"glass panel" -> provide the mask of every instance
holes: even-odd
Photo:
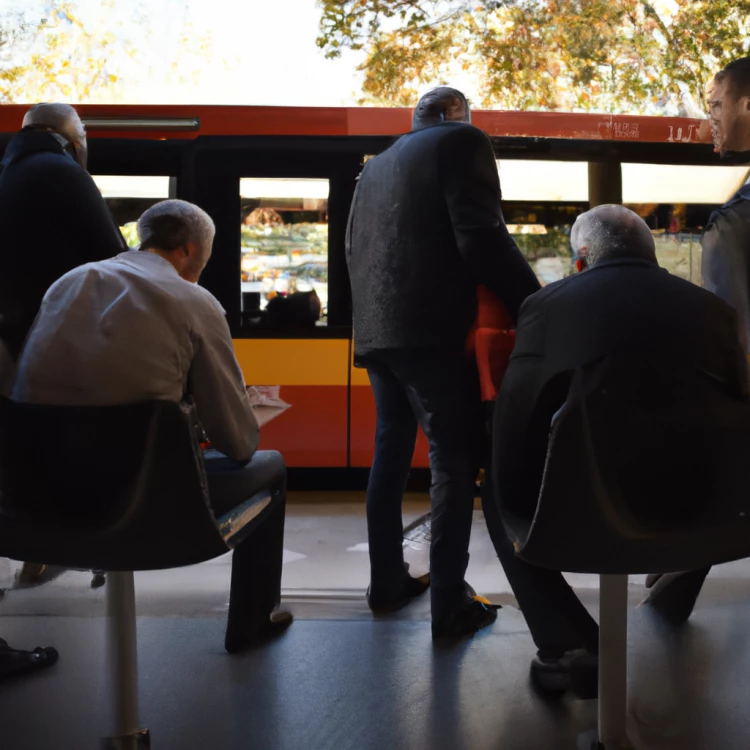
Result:
[[[241,209],[241,256],[240,269],[243,298],[243,324],[250,326],[257,325],[290,326],[325,325],[327,321],[328,283],[328,207],[329,181],[324,179],[265,179],[245,178],[240,181]],[[319,320],[315,319],[319,308]]]
[[[653,231],[655,241],[657,258],[660,265],[671,273],[684,279],[700,285],[701,281],[700,263],[701,257],[701,234],[686,232],[669,233],[664,231]]]
[[[534,271],[543,286],[566,277],[572,270],[572,254],[570,246],[570,230],[577,216],[586,209],[586,204],[581,202],[575,205],[560,203],[524,203],[503,201],[503,210],[509,231]]]
[[[93,175],[93,179],[102,193],[129,247],[136,247],[138,243],[136,224],[141,214],[151,206],[170,197],[170,176],[141,176]]]
[[[588,202],[588,166],[586,162],[572,162],[521,160],[506,160],[502,159],[497,161],[504,201],[525,201]]]
[[[635,164],[624,163],[622,167],[623,189],[623,202],[642,204],[646,203],[663,204],[724,204],[746,180],[748,175],[748,167]]]

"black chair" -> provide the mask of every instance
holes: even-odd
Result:
[[[116,407],[59,407],[18,404],[3,398],[0,402],[0,557],[74,568],[107,570],[108,645],[114,725],[104,747],[118,749],[149,746],[148,731],[139,729],[135,604],[133,571],[171,568],[199,563],[227,553],[255,529],[253,522],[273,499],[270,488],[253,487],[245,503],[217,520],[210,510],[205,471],[190,413],[176,404],[159,401]]]
[[[615,748],[625,743],[626,692],[627,574],[670,572],[695,569],[750,557],[750,405],[742,394],[733,392],[711,375],[657,356],[644,359],[608,358],[575,371],[566,403],[553,420],[542,486],[535,512],[524,517],[515,507],[500,508],[504,524],[519,557],[532,564],[562,571],[600,574],[600,684],[599,729],[601,745]]]

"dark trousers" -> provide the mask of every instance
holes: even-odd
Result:
[[[464,596],[464,578],[469,558],[468,554],[476,480],[480,463],[483,425],[477,370],[464,355],[429,350],[389,350],[368,356],[366,364],[375,399],[377,414],[375,453],[367,491],[367,517],[372,589],[394,589],[404,578],[402,501],[416,442],[417,426],[421,426],[428,440],[431,473],[432,537],[430,558],[432,616],[437,619],[461,604]]]
[[[491,540],[522,613],[541,657],[557,657],[569,650],[584,648],[591,653],[598,653],[598,626],[564,578],[561,572],[541,568],[528,564],[516,556],[501,520],[487,473],[482,498],[483,508]]]
[[[482,504],[489,534],[494,547],[539,653],[543,657],[557,657],[570,650],[584,648],[594,654],[598,653],[598,626],[560,572],[533,566],[517,557],[512,544],[506,533],[498,508],[490,471],[486,469],[482,497]],[[488,423],[492,424],[491,412]]]
[[[262,489],[272,489],[272,501],[241,533],[248,535],[235,547],[233,554],[228,626],[240,628],[255,619],[267,619],[280,602],[286,493],[286,469],[282,456],[274,451],[258,451],[247,465],[241,467],[216,451],[206,451],[204,458],[207,475],[210,501],[214,513],[218,518],[240,505]]]

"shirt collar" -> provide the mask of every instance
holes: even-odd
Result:
[[[124,260],[133,262],[139,265],[150,265],[154,267],[158,267],[164,270],[169,270],[179,277],[178,272],[170,262],[156,253],[146,251],[142,251],[137,248],[130,248],[130,249],[118,255],[117,257]]]

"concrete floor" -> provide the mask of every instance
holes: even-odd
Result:
[[[595,702],[545,702],[528,686],[528,664],[535,650],[491,548],[480,513],[475,519],[468,579],[479,591],[504,604],[495,627],[454,648],[434,648],[429,635],[429,601],[421,601],[394,618],[373,621],[362,598],[367,582],[366,534],[360,497],[347,504],[308,503],[289,506],[285,543],[284,594],[298,621],[279,639],[247,654],[231,658],[221,650],[229,580],[229,557],[187,569],[137,574],[142,722],[151,729],[156,750],[195,750],[247,748],[295,750],[403,748],[490,750],[575,750],[586,747],[595,724]],[[642,577],[631,578],[630,664],[631,736],[638,750],[746,750],[750,745],[750,714],[747,710],[750,663],[750,561],[714,569],[690,624],[677,632],[667,628],[646,609],[635,607],[643,593]],[[0,750],[83,750],[97,747],[97,738],[105,732],[108,696],[102,666],[104,591],[89,589],[90,575],[70,571],[42,588],[8,592],[0,604],[0,635],[19,647],[57,645],[62,657],[56,668],[0,686]],[[595,611],[598,596],[596,576],[570,576],[582,599]],[[416,573],[426,568],[426,547],[418,541],[406,551]],[[411,497],[405,507],[406,523],[426,510],[425,498]],[[0,587],[10,585],[15,564],[0,560]]]

